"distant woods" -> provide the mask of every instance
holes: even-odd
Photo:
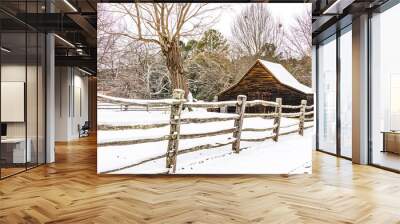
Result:
[[[223,90],[239,79],[257,59],[263,59],[283,64],[299,81],[309,86],[311,85],[311,11],[298,15],[290,27],[284,27],[279,20],[272,16],[266,4],[250,4],[241,11],[232,21],[230,37],[226,37],[221,33],[213,28],[221,10],[225,10],[224,5],[219,4],[191,3],[135,3],[130,4],[99,4],[98,29],[98,90],[110,95],[133,98],[154,99],[168,97],[172,89],[177,88],[185,89],[187,95],[190,91],[195,99],[204,100],[211,100],[219,92]]]

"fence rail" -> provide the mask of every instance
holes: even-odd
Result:
[[[113,125],[101,124],[97,126],[99,130],[113,131],[135,129],[150,129],[170,126],[169,134],[164,136],[152,138],[103,142],[97,145],[102,146],[130,145],[153,142],[168,141],[166,153],[122,167],[102,172],[102,174],[111,173],[136,166],[159,159],[166,158],[166,173],[175,173],[178,155],[206,149],[211,149],[232,144],[232,151],[239,154],[241,150],[240,145],[241,142],[258,142],[270,139],[277,141],[280,136],[296,133],[303,135],[305,129],[313,127],[313,125],[306,126],[305,124],[313,121],[314,112],[309,110],[315,107],[312,105],[307,106],[307,100],[302,100],[300,105],[282,105],[282,98],[277,98],[275,102],[260,100],[247,101],[246,96],[240,94],[236,101],[206,102],[186,102],[184,99],[184,91],[178,89],[173,91],[173,99],[155,100],[135,100],[99,95],[97,96],[106,101],[120,104],[122,108],[129,108],[129,106],[137,106],[146,108],[148,110],[153,107],[170,108],[170,118],[168,123],[125,125]],[[181,118],[182,109],[186,107],[197,108],[223,108],[221,107],[236,106],[236,113],[228,117],[187,118]],[[234,126],[230,128],[201,133],[185,134],[180,134],[180,127],[182,124],[203,123],[225,121],[229,121],[234,120]],[[192,139],[222,135],[233,134],[226,142],[219,143],[200,145],[184,149],[179,149],[179,139]],[[246,118],[256,118],[273,119],[273,124],[271,127],[259,128],[243,128],[243,120]],[[246,107],[258,106],[257,105],[274,108],[274,113],[249,114],[245,112]],[[241,132],[266,132],[271,130],[273,134],[258,138],[241,138]],[[290,124],[281,125],[281,118],[297,118],[298,122]],[[289,113],[282,113],[282,108],[293,109],[299,109],[299,112]],[[295,126],[299,127],[294,130],[284,130]]]

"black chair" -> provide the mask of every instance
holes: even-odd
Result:
[[[79,132],[79,138],[83,137],[87,137],[89,134],[90,125],[89,121],[85,121],[84,125],[81,128],[79,124],[78,126]]]

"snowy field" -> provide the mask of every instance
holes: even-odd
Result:
[[[241,142],[242,151],[238,154],[232,152],[232,145],[209,149],[178,155],[176,174],[298,174],[311,173],[312,143],[313,127],[305,130],[303,137],[296,133],[279,137],[279,141],[275,142],[270,139],[263,142]],[[97,160],[97,168],[99,173],[124,167],[129,167],[112,173],[114,174],[152,174],[166,172],[166,157],[129,168],[131,165],[166,153],[168,141],[161,142],[147,143],[132,145],[98,147]],[[98,124],[124,125],[169,123],[169,111],[125,111],[106,109],[98,109]],[[142,130],[98,131],[98,143],[122,140],[130,140],[159,137],[169,134],[169,126],[164,127]],[[181,124],[181,134],[187,134],[202,133],[230,128],[234,127],[234,120],[199,124]],[[218,136],[179,140],[179,151],[199,145],[221,143],[232,141],[232,133]],[[242,128],[266,128],[274,126],[271,119],[255,118],[245,118]],[[230,117],[234,114],[208,112],[199,109],[192,112],[182,111],[182,118],[197,117]],[[242,138],[259,138],[272,135],[272,131],[264,132],[242,132]],[[281,126],[298,123],[298,119],[282,118]],[[281,128],[280,133],[297,129],[298,125],[290,128]]]

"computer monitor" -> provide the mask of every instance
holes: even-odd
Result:
[[[7,136],[7,124],[5,123],[1,123],[1,134],[2,138],[3,136]]]

